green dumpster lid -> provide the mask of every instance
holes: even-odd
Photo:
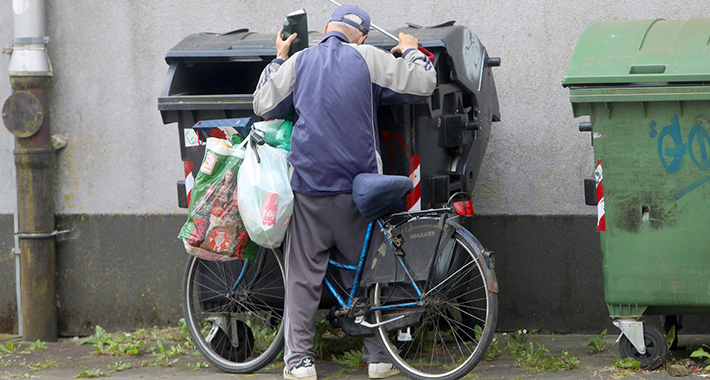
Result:
[[[710,81],[710,18],[697,18],[685,21],[649,20],[600,22],[592,25],[581,35],[572,57],[562,86],[623,84],[634,83],[669,83]]]

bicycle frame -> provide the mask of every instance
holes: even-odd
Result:
[[[370,222],[368,226],[357,266],[346,265],[329,259],[329,264],[339,269],[355,271],[355,276],[352,283],[352,286],[346,300],[340,294],[326,277],[322,280],[330,292],[336,299],[342,308],[348,310],[352,307],[352,303],[362,278],[363,270],[372,237],[374,226],[374,222]],[[421,305],[422,301],[421,297],[422,293],[411,277],[409,270],[401,257],[397,257],[398,261],[409,278],[420,299],[419,301],[393,305],[369,308],[368,311],[401,307],[408,307]],[[385,239],[390,246],[394,249],[393,245],[385,233]],[[382,222],[378,220],[378,224],[382,227]]]
[[[353,305],[356,293],[362,279],[364,267],[375,226],[375,221],[371,221],[368,225],[359,258],[356,266],[343,264],[333,260],[329,260],[328,264],[336,268],[356,272],[349,293],[344,297],[327,278],[323,278],[323,283],[336,300],[343,310],[350,310]],[[409,280],[419,299],[418,301],[384,306],[377,306],[368,308],[366,312],[417,306],[422,306],[426,295],[421,290],[414,280],[409,269],[401,256],[397,255],[395,257]],[[412,218],[418,215],[445,215],[451,212],[452,208],[438,208],[413,212],[404,212],[391,214],[384,223],[389,223],[393,218],[403,216],[410,217],[397,225],[405,223]],[[252,263],[245,259],[245,263],[232,289],[227,296],[233,297],[240,284],[244,280],[244,275]],[[376,221],[383,233],[385,240],[392,250],[396,250],[395,245],[386,234],[382,218]]]
[[[369,223],[357,266],[346,265],[329,259],[329,264],[339,269],[353,271],[355,271],[355,276],[349,293],[345,300],[326,277],[323,280],[324,284],[340,305],[343,310],[350,310],[357,290],[361,281],[364,267],[373,233],[375,221]],[[421,290],[412,276],[410,270],[401,256],[397,255],[395,256],[420,300],[413,302],[409,302],[384,306],[377,306],[368,308],[367,312],[379,310],[383,310],[419,306],[423,305],[425,294],[423,295]],[[389,215],[388,221],[395,217],[404,216],[410,217],[400,224],[402,224],[417,215],[438,214],[436,215],[445,214],[451,212],[451,208],[439,208],[413,212],[402,212]],[[392,250],[396,250],[396,247],[384,231],[383,221],[381,219],[376,221],[383,232],[385,240]]]

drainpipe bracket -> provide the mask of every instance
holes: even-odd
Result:
[[[67,234],[71,232],[71,230],[66,230],[60,231],[56,230],[48,233],[26,233],[18,232],[14,234],[21,239],[45,239],[55,237],[63,234]]]
[[[43,36],[45,37],[27,37],[13,38],[13,44],[17,45],[20,44],[26,45],[29,44],[47,44],[50,42],[50,38],[47,36]]]
[[[21,252],[19,248],[13,247],[10,252],[10,257],[13,257],[20,256],[20,252]]]

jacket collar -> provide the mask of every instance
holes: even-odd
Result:
[[[321,43],[325,42],[327,40],[332,37],[337,38],[344,42],[349,43],[350,43],[349,39],[341,32],[337,31],[332,31],[325,35],[321,41]]]

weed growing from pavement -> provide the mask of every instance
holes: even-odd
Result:
[[[361,339],[350,337],[340,329],[333,328],[327,321],[323,320],[316,324],[315,328],[314,345],[312,350],[318,358],[327,358],[344,352],[349,349],[360,349],[363,347]]]
[[[273,342],[280,328],[281,324],[280,322],[274,325],[270,322],[269,313],[267,312],[262,316],[250,313],[247,317],[246,323],[253,335],[255,344],[258,346],[254,348],[262,352],[268,348]]]
[[[173,336],[173,340],[179,342],[184,340],[186,347],[195,348],[195,346],[191,339],[187,325],[184,318],[181,318],[178,322],[178,329],[179,333]]]
[[[203,361],[203,362],[188,363],[187,366],[192,370],[198,370],[202,368],[207,368],[210,366],[209,363]]]
[[[171,359],[175,356],[186,352],[181,348],[176,350],[175,347],[180,347],[180,345],[174,346],[167,350],[164,347],[161,341],[159,339],[157,342],[158,352],[154,354],[157,356],[153,361],[144,362],[145,365],[152,366],[171,366],[175,364],[179,361],[179,358]]]
[[[0,354],[8,355],[17,353],[18,348],[19,350],[19,345],[16,346],[14,342],[10,341],[4,345],[0,345]]]
[[[315,353],[317,357],[323,357],[324,345],[323,336],[330,326],[326,323],[328,322],[322,320],[315,325],[314,343],[312,349],[313,353]]]
[[[95,326],[95,334],[84,340],[79,344],[93,344],[96,353],[100,355],[126,356],[139,354],[140,350],[146,342],[144,339],[136,338],[129,334],[122,333],[112,334],[108,333],[100,326]]]
[[[30,344],[29,348],[22,349],[23,344],[27,344],[25,342],[21,342],[16,344],[12,340],[3,345],[0,345],[0,358],[3,358],[12,355],[24,354],[25,355],[32,353],[34,351],[46,348],[46,343],[38,340]]]
[[[109,373],[98,368],[92,369],[87,368],[89,367],[83,366],[82,365],[82,370],[78,372],[75,376],[75,378],[89,378],[108,377]]]
[[[549,371],[557,371],[574,369],[579,362],[579,359],[573,356],[569,356],[568,352],[564,350],[560,357],[555,357],[549,354],[549,350],[543,345],[539,345],[536,347],[533,343],[529,343],[526,349],[521,352],[519,356],[517,356],[515,365],[520,368],[534,370],[538,372]]]
[[[628,357],[624,359],[613,359],[612,363],[617,369],[617,373],[612,376],[612,378],[617,379],[631,376],[640,370],[640,362],[633,358]]]
[[[21,361],[13,360],[0,360],[0,367],[12,366],[25,367],[30,367],[26,371],[9,376],[12,378],[36,378],[36,376],[31,373],[56,365],[56,361],[52,359],[48,359],[46,363],[32,363],[28,365],[25,359]],[[13,355],[27,355],[37,350],[46,349],[46,343],[38,340],[30,344],[29,348],[22,349],[22,347],[25,342],[21,342],[17,344],[11,341],[3,345],[0,345],[0,359],[3,359]]]
[[[339,379],[348,375],[349,375],[352,370],[348,368],[341,368],[339,371],[328,377],[323,380],[332,380]]]
[[[605,340],[607,333],[607,329],[606,329],[601,332],[599,336],[595,336],[591,338],[591,339],[587,344],[587,346],[593,349],[595,353],[600,352],[602,352],[606,350],[607,344]]]
[[[486,359],[492,359],[502,354],[502,352],[498,345],[499,341],[497,340],[499,339],[494,337],[491,342],[486,352]],[[477,324],[474,328],[475,341],[480,342],[483,333],[482,328]]]
[[[21,361],[13,360],[7,359],[9,360],[4,360],[0,361],[0,367],[15,366],[21,367],[25,367],[27,364],[25,358]]]
[[[503,349],[516,358],[515,366],[521,368],[532,370],[539,372],[546,371],[558,371],[574,369],[579,362],[579,358],[569,355],[568,351],[563,351],[562,355],[558,357],[553,356],[549,354],[549,350],[543,345],[529,342],[530,335],[538,333],[535,329],[529,331],[520,326],[519,330],[511,334],[507,334],[507,338],[506,343]]]
[[[333,355],[332,358],[333,362],[342,365],[346,365],[350,367],[355,369],[359,369],[363,367],[365,363],[362,358],[363,352],[362,348],[359,350],[351,350],[344,352],[342,356],[337,356]]]
[[[169,347],[167,353],[171,356],[187,353],[195,348],[194,343],[190,339],[184,319],[180,319],[178,327],[161,329],[156,326],[151,330],[147,330],[143,328],[137,330],[131,333],[120,332],[114,333],[109,333],[100,326],[95,326],[95,333],[89,337],[78,343],[81,344],[92,344],[96,354],[102,355],[121,356],[128,356],[137,355],[145,352],[143,348],[152,343],[158,343],[159,348],[153,348],[146,351],[149,352],[154,352],[159,349],[166,350],[162,345],[162,341],[180,342],[178,345]]]
[[[18,373],[10,375],[10,378],[38,378],[32,373],[45,369],[54,367],[59,366],[59,362],[54,359],[50,358],[43,363],[26,363],[26,360],[23,359],[23,361],[19,363],[5,362],[0,363],[0,366],[10,365],[29,368],[23,372]]]
[[[30,363],[26,365],[30,368],[25,372],[34,372],[49,368],[55,367],[59,365],[59,363],[54,359],[48,359],[43,363]]]
[[[623,359],[614,358],[612,361],[612,365],[617,368],[617,373],[612,377],[616,379],[627,377],[632,375],[640,370],[641,365],[639,361],[631,357],[628,357]]]
[[[25,372],[20,374],[11,375],[10,378],[15,379],[29,379],[38,378],[38,376],[34,375],[30,374],[32,373]]]
[[[504,334],[506,337],[506,342],[503,349],[506,352],[516,357],[520,356],[521,353],[527,349],[529,337],[537,332],[534,330],[529,331],[519,326],[519,330],[510,334]]]
[[[113,372],[118,372],[132,368],[132,364],[128,362],[116,362],[111,364],[110,363],[109,367],[112,371]]]
[[[690,355],[691,358],[696,358],[701,359],[701,361],[707,366],[703,369],[708,372],[710,369],[710,352],[706,351],[703,347],[710,349],[710,347],[706,345],[701,345],[703,346],[699,347],[693,351]]]

